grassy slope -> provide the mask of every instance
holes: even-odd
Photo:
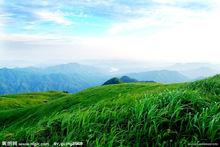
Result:
[[[177,84],[165,85],[154,83],[138,83],[111,85],[91,88],[76,94],[58,96],[54,95],[55,99],[46,103],[22,108],[4,110],[0,111],[0,126],[0,141],[5,139],[23,141],[38,141],[42,142],[49,141],[52,143],[55,141],[84,141],[90,144],[102,146],[105,144],[112,145],[150,145],[155,144],[159,145],[172,143],[183,144],[200,141],[207,142],[215,142],[220,141],[220,100],[218,91],[218,87],[220,76],[201,81],[190,84]],[[208,85],[212,88],[207,88]]]
[[[35,105],[46,103],[49,101],[53,100],[60,97],[66,96],[67,94],[62,92],[54,91],[49,91],[51,92],[36,93],[18,94],[8,95],[4,95],[0,96],[0,110],[4,110],[20,108],[29,107]]]

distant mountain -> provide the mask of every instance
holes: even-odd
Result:
[[[151,71],[145,72],[133,73],[127,74],[129,77],[137,79],[139,81],[152,81],[166,83],[171,83],[184,82],[189,80],[189,78],[176,71],[163,70],[160,70],[156,71]]]
[[[131,78],[127,76],[123,76],[119,79],[122,81],[128,83],[134,82],[138,82],[138,80]]]
[[[103,85],[105,85],[118,84],[122,83],[124,82],[119,79],[120,78],[115,77],[113,78],[112,78],[106,81],[106,83],[105,81]]]
[[[215,75],[219,73],[218,71],[213,69],[209,67],[202,67],[198,68],[190,70],[180,71],[181,72],[185,75],[189,77],[194,78],[207,77]]]
[[[176,63],[176,64],[169,66],[168,69],[176,70],[180,71],[191,70],[196,69],[202,67],[211,67],[215,65],[208,63]]]
[[[167,64],[156,62],[149,62],[137,60],[119,60],[121,59],[115,60],[111,60],[105,59],[107,60],[88,60],[80,61],[83,63],[87,65],[90,65],[104,69],[107,72],[111,73],[113,76],[118,75],[125,75],[126,73],[137,72],[141,72],[158,69],[158,68],[160,69],[163,67],[168,66]]]
[[[101,84],[109,78],[107,75],[95,68],[90,66],[86,66],[73,63],[75,64],[66,64],[60,65],[44,68],[15,68],[11,69],[5,68],[0,69],[0,94],[16,93],[31,92],[43,91],[54,90],[61,90],[70,92],[74,93],[89,87],[99,85]]]
[[[175,64],[169,67],[166,68],[168,69],[175,70],[192,79],[197,79],[206,77],[215,75],[216,74],[220,73],[220,66],[216,64],[204,63],[186,63],[184,64],[178,63],[176,64]]]

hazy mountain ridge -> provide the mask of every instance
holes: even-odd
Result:
[[[77,63],[73,63],[63,64],[45,67],[37,67],[15,68],[4,68],[0,69],[0,94],[31,92],[54,90],[68,91],[69,92],[74,93],[93,86],[102,85],[106,81],[114,77],[120,77],[125,75],[129,77],[138,81],[153,81],[163,83],[176,83],[181,82],[192,81],[213,75],[218,74],[218,66],[210,64],[195,63],[181,64],[175,64],[166,68],[164,67],[158,67],[157,66],[158,70],[153,70],[149,67],[145,65],[139,65],[131,62],[127,62],[133,66],[127,71],[133,71],[129,73],[124,73],[125,70],[120,70],[120,67],[123,67],[127,63],[126,61],[122,62],[118,61],[115,63],[114,61],[109,67],[108,62],[104,62],[103,65],[106,63],[108,68],[113,67],[119,67],[115,73],[105,68],[98,67],[90,65],[82,65]],[[136,64],[137,66],[139,68],[135,68]],[[161,70],[163,69],[169,69],[167,70]],[[215,70],[212,69],[215,67]]]
[[[131,73],[138,72],[136,73],[142,72],[157,71],[161,70],[176,71],[180,73],[188,78],[193,81],[194,80],[203,78],[215,75],[216,74],[220,73],[220,64],[215,64],[206,62],[202,63],[202,62],[182,63],[175,63],[163,62],[165,63],[159,62],[144,61],[128,60],[91,60],[87,61],[84,61],[83,63],[97,67],[101,68],[107,72],[111,73],[114,76],[120,76],[128,74],[126,73]]]
[[[179,72],[186,76],[190,77],[192,79],[200,79],[206,77],[212,76],[217,74],[220,73],[220,65],[216,64],[206,63],[184,63],[186,64],[181,63],[177,63],[173,65],[166,68],[169,69],[174,70]]]
[[[43,91],[54,90],[62,90],[70,92],[77,92],[86,88],[93,86],[102,84],[106,80],[108,76],[103,73],[95,68],[77,64],[66,64],[44,68],[16,68],[12,69],[4,68],[0,69],[0,94],[16,93],[31,92]]]
[[[176,71],[162,70],[157,70],[155,71],[142,72],[136,73],[131,73],[127,74],[129,77],[134,78],[140,81],[152,81],[164,83],[170,83],[183,82],[188,81],[191,79],[187,77],[180,73]]]

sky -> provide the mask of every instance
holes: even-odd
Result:
[[[220,0],[9,0],[0,0],[0,60],[6,60],[11,62],[20,60],[36,62],[40,61],[59,60],[85,60],[89,59],[100,60],[106,59],[117,60],[121,59],[163,62],[205,62],[220,63],[220,26]]]

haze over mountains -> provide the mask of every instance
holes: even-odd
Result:
[[[133,73],[127,74],[129,77],[134,78],[140,81],[154,81],[164,83],[172,83],[181,82],[185,82],[190,80],[189,78],[176,71],[160,70],[156,71],[151,71],[145,72]]]
[[[190,77],[192,79],[204,78],[205,77],[212,76],[219,73],[220,71],[220,65],[216,64],[204,63],[186,63],[184,64],[179,63],[175,64],[167,68],[169,69],[178,71],[186,76]]]
[[[185,76],[186,76],[191,79],[202,77],[211,76],[216,74],[220,72],[220,64],[204,63],[197,62],[193,63],[183,63],[163,62],[149,62],[133,60],[87,60],[85,61],[81,61],[83,64],[90,65],[103,69],[114,74],[123,74],[139,72],[156,71],[160,70],[177,71]]]
[[[108,77],[107,75],[93,67],[77,64],[65,64],[61,65],[53,66],[45,68],[15,68],[11,69],[5,68],[0,69],[0,94],[16,93],[29,92],[33,92],[53,90],[62,90],[74,93],[89,87],[102,84]]]
[[[168,64],[167,65],[163,64],[155,64],[127,61],[107,61],[99,62],[82,62],[83,64],[74,63],[62,64],[52,66],[42,67],[11,68],[0,68],[0,94],[6,94],[43,91],[54,90],[66,91],[72,93],[74,93],[93,86],[101,85],[111,78],[116,77],[128,76],[128,78],[136,79],[138,81],[153,81],[163,83],[174,83],[191,81],[214,75],[220,72],[220,66],[211,64],[199,63],[177,64],[172,65]]]

